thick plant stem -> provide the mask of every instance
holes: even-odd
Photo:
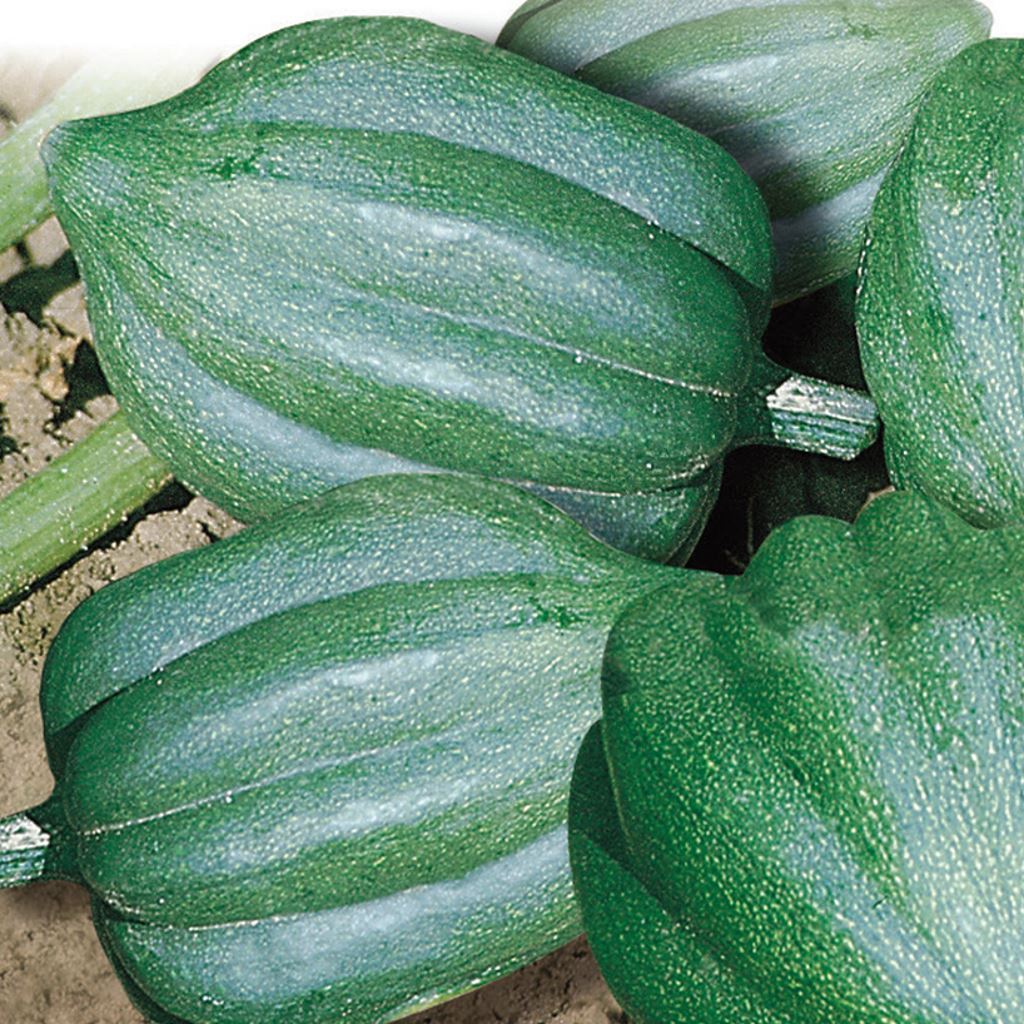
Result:
[[[877,439],[880,426],[877,408],[868,394],[799,374],[782,367],[760,354],[740,405],[741,413],[733,447],[764,445],[787,448],[848,460],[856,458]]]
[[[26,481],[0,503],[0,602],[7,601],[39,578],[51,572],[123,519],[166,485],[173,475],[164,462],[149,452],[130,430],[122,413],[117,413],[83,440]]]
[[[16,242],[51,213],[44,168],[38,156],[39,145],[49,131],[61,121],[120,111],[150,104],[170,96],[191,84],[210,61],[206,55],[200,58],[191,53],[143,60],[136,59],[129,63],[111,56],[93,58],[80,67],[48,101],[0,141],[0,250]]]
[[[21,886],[35,881],[75,878],[75,871],[68,859],[68,853],[60,839],[60,816],[57,800],[52,800],[30,811],[17,813],[0,819],[0,889]]]

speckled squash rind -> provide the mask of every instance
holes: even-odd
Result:
[[[894,1024],[1000,1024],[1020,1017],[1024,988],[1018,965],[1024,851],[1015,838],[1024,826],[1021,767],[1024,762],[1024,597],[1024,530],[978,531],[919,495],[899,493],[875,500],[853,526],[818,517],[795,520],[772,535],[741,578],[698,578],[643,598],[617,622],[604,663],[603,722],[585,741],[576,766],[570,805],[570,848],[576,886],[590,943],[617,998],[639,1024],[684,1020],[712,1024],[890,1021]]]
[[[90,888],[100,937],[136,1005],[156,1020],[194,1024],[328,1024],[392,1019],[500,976],[567,941],[579,928],[568,868],[565,822],[572,754],[599,710],[599,667],[607,631],[625,604],[671,578],[674,571],[606,548],[546,502],[499,482],[425,474],[360,481],[312,500],[213,546],[159,563],[105,588],[76,609],[55,639],[45,666],[41,702],[56,795],[30,819],[50,834],[49,863],[35,874],[74,878]],[[4,830],[0,822],[0,883],[25,882],[28,876],[5,877]]]
[[[350,18],[293,27],[253,43],[178,98],[139,112],[67,124],[52,133],[44,149],[54,202],[80,265],[101,362],[134,430],[183,480],[247,522],[336,484],[371,474],[439,469],[474,472],[521,484],[574,511],[593,532],[648,557],[666,557],[702,524],[724,452],[735,440],[739,410],[770,301],[772,245],[764,206],[751,182],[721,148],[681,126],[468,36],[415,20]]]
[[[602,89],[660,111],[708,135],[733,154],[760,186],[772,215],[778,258],[775,283],[776,301],[786,301],[835,281],[855,268],[873,198],[887,168],[905,138],[921,94],[949,58],[987,35],[992,19],[984,6],[971,0],[642,0],[530,0],[512,16],[499,38],[499,44]]]
[[[864,372],[884,420],[887,463],[896,485],[921,490],[978,526],[995,526],[1024,519],[1024,189],[1024,41],[998,39],[965,50],[944,72],[917,119],[909,144],[878,195],[864,256],[857,317]]]

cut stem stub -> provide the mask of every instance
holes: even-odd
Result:
[[[16,887],[38,881],[57,879],[75,880],[75,871],[68,859],[68,853],[60,835],[63,819],[57,798],[53,797],[46,803],[32,810],[18,813],[0,819],[0,889]]]
[[[874,443],[878,436],[880,425],[877,407],[869,395],[864,392],[832,384],[788,370],[762,355],[757,360],[740,413],[734,446],[763,445],[788,448],[848,461],[854,459]]]

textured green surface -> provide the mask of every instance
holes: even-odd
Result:
[[[481,984],[552,950],[579,930],[568,870],[564,821],[573,752],[599,711],[599,666],[608,629],[625,604],[671,578],[674,571],[605,548],[552,506],[508,485],[458,476],[394,475],[337,489],[208,548],[159,563],[102,590],[77,609],[57,635],[45,665],[41,701],[50,762],[58,781],[54,798],[39,810],[0,821],[0,884],[21,884],[39,877],[72,877],[91,889],[101,939],[138,1006],[159,1020],[230,1024],[385,1020]]]
[[[662,112],[711,137],[732,153],[759,185],[771,211],[778,254],[775,293],[780,302],[815,290],[855,269],[871,204],[885,170],[903,143],[922,93],[944,63],[962,48],[986,37],[991,19],[985,7],[973,0],[650,0],[628,3],[617,0],[531,0],[512,16],[498,40],[501,45],[613,93]]]
[[[754,381],[768,372],[755,344],[767,319],[771,281],[770,231],[763,204],[750,180],[720,147],[678,124],[467,36],[405,19],[342,19],[289,29],[256,42],[173,101],[133,114],[75,122],[52,132],[45,149],[54,201],[81,268],[101,362],[134,430],[189,484],[248,522],[339,482],[371,474],[434,469],[470,471],[521,484],[572,511],[596,534],[644,556],[663,557],[694,537],[713,498],[724,451],[753,439],[742,431],[766,400]],[[770,431],[774,441],[835,449],[836,435],[812,436],[784,423]],[[798,413],[816,433],[818,403],[805,403]],[[838,451],[857,449],[848,438],[843,404]]]
[[[1024,162],[1024,41],[994,40],[969,49],[948,67],[919,115],[909,145],[881,191],[873,213],[857,313],[865,374],[884,419],[887,462],[897,485],[921,489],[980,527],[1020,520],[1024,514],[1024,195],[1021,185]]]
[[[904,1024],[1006,1024],[1020,1019],[1024,997],[1020,964],[1024,733],[1024,603],[1019,585],[1024,564],[1024,531],[978,531],[921,496],[898,493],[875,501],[853,526],[815,516],[794,521],[772,535],[741,578],[699,578],[643,598],[620,619],[609,641],[603,673],[603,721],[581,748],[570,801],[570,850],[585,926],[604,973],[633,1020],[638,1022]]]

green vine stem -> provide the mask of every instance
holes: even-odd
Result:
[[[185,53],[164,56],[148,55],[146,60],[135,58],[130,62],[110,56],[92,58],[78,68],[44,105],[23,121],[0,141],[0,251],[20,240],[51,213],[44,168],[38,156],[39,145],[49,131],[62,121],[120,111],[150,104],[166,98],[193,83],[210,61],[209,57]]]
[[[77,444],[20,485],[0,503],[0,603],[11,599],[39,578],[53,570],[112,528],[165,486],[171,480],[171,470],[134,436],[121,413],[117,413]]]
[[[880,426],[877,407],[867,393],[798,374],[775,363],[762,354],[758,358],[744,397],[740,404],[740,416],[733,446],[762,445],[788,448],[850,461],[871,446],[877,438]]]

